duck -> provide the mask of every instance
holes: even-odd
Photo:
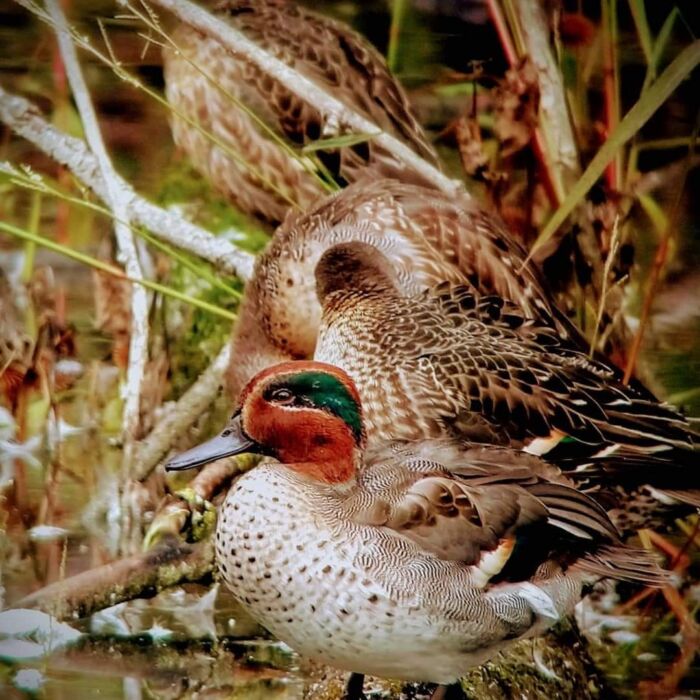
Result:
[[[301,154],[302,146],[336,135],[337,127],[327,123],[317,107],[301,100],[280,81],[223,47],[217,40],[182,23],[172,34],[173,43],[164,49],[164,74],[166,98],[172,107],[171,128],[175,144],[186,153],[195,168],[241,209],[274,225],[281,222],[291,207],[304,211],[328,191],[312,162]],[[344,24],[283,0],[227,0],[214,4],[213,13],[280,60],[400,141],[431,165],[439,168],[437,154],[413,113],[404,90],[390,72],[382,56],[368,41]],[[344,147],[322,148],[314,152],[331,181],[342,186],[355,181],[360,176],[395,176],[407,182],[422,181],[421,177],[369,138]]]
[[[227,375],[228,391],[233,400],[250,378],[265,367],[288,360],[312,358],[315,349],[322,313],[316,291],[314,272],[321,255],[330,247],[346,242],[358,241],[375,246],[393,266],[397,284],[402,294],[412,296],[443,282],[463,284],[482,294],[496,294],[517,304],[526,318],[543,318],[559,336],[583,346],[585,342],[579,331],[556,305],[540,270],[498,216],[481,208],[475,201],[452,197],[428,187],[388,178],[361,180],[321,200],[303,214],[290,214],[275,232],[268,246],[257,258],[252,277],[248,282],[232,335],[231,362]]]
[[[166,470],[189,469],[223,457],[245,453],[262,454],[262,461],[234,483],[220,510],[215,538],[216,559],[222,578],[231,591],[264,627],[300,654],[352,673],[347,698],[359,699],[363,674],[439,684],[433,697],[447,697],[447,687],[456,692],[459,676],[519,640],[538,635],[572,610],[586,586],[604,576],[659,585],[665,578],[647,553],[623,544],[605,511],[589,496],[575,488],[559,470],[536,456],[505,447],[469,444],[445,438],[368,444],[360,392],[349,375],[339,367],[316,361],[292,361],[269,367],[250,379],[226,428],[214,438],[168,461]]]
[[[673,407],[657,400],[640,382],[624,385],[619,370],[561,338],[551,323],[527,317],[521,308],[498,295],[481,295],[467,286],[447,280],[412,296],[404,294],[394,268],[379,248],[357,241],[332,246],[323,253],[316,268],[316,287],[323,314],[314,359],[341,367],[354,381],[363,399],[369,443],[381,443],[389,439],[417,440],[443,437],[506,446],[535,453],[568,469],[579,483],[622,486],[633,490],[650,485],[660,497],[700,507],[698,436],[686,418]]]

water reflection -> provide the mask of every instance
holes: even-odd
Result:
[[[295,659],[287,648],[275,642],[264,640],[243,642],[225,637],[215,642],[181,642],[165,646],[146,639],[124,640],[92,637],[88,636],[69,648],[55,652],[38,664],[21,668],[34,671],[42,697],[51,700],[94,697],[135,700],[139,698],[156,698],[167,700],[178,698],[231,698],[296,700],[302,698],[303,685],[295,670]],[[5,697],[26,697],[35,694],[31,689],[19,690],[14,684],[31,682],[32,675],[20,672],[20,667],[6,666],[1,670],[7,684]]]

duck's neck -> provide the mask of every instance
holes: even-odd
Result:
[[[303,443],[295,445],[278,453],[278,457],[288,468],[307,477],[313,481],[327,485],[337,487],[347,484],[353,484],[358,470],[362,462],[362,454],[353,441],[348,442],[336,436],[334,440],[325,444],[317,445],[311,450],[304,449]]]

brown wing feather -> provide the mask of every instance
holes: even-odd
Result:
[[[355,521],[385,528],[439,558],[461,562],[481,572],[484,583],[511,568],[509,560],[514,551],[522,558],[524,548],[565,565],[576,565],[588,573],[623,578],[642,577],[646,581],[661,581],[654,562],[634,550],[633,554],[620,543],[616,530],[603,509],[588,496],[565,484],[565,480],[555,469],[538,458],[511,450],[476,446],[468,447],[449,441],[427,441],[422,443],[398,444],[373,450],[368,455],[369,462],[361,476],[361,495],[345,504]],[[532,531],[539,540],[537,549],[517,545],[522,535],[526,537]],[[528,561],[526,568],[520,562],[515,569],[536,571],[541,561]]]
[[[371,290],[365,304],[360,300],[356,321],[347,337],[350,347],[361,336],[359,326],[372,324],[375,344],[392,356],[394,373],[403,372],[405,401],[417,400],[421,410],[442,421],[445,432],[480,439],[492,439],[492,434],[484,431],[484,422],[505,440],[517,442],[559,431],[585,443],[619,442],[640,449],[660,443],[670,446],[691,446],[693,437],[684,418],[669,406],[654,401],[617,381],[614,370],[561,343],[553,329],[527,317],[513,304],[496,297],[479,297],[463,286],[445,283],[418,297],[405,299],[397,295],[383,297],[381,304],[371,298]],[[427,386],[433,384],[433,394],[442,394],[444,398],[435,404],[422,400]],[[356,300],[358,287],[353,287]]]
[[[318,273],[324,313],[316,357],[343,367],[353,377],[362,395],[370,440],[431,438],[449,436],[486,443],[522,447],[541,437],[549,444],[547,456],[568,469],[580,483],[615,482],[635,489],[647,483],[686,504],[697,505],[698,440],[685,418],[673,408],[655,400],[648,391],[623,384],[616,369],[586,355],[559,337],[553,326],[528,318],[521,308],[496,296],[479,296],[467,287],[447,282],[409,298],[402,296],[383,270],[378,252],[358,244],[347,244],[326,252],[319,267],[336,258],[338,249],[362,262],[357,269],[349,263],[326,280]],[[567,434],[575,440],[561,441]]]
[[[532,263],[524,264],[528,254],[506,227],[499,215],[469,203],[454,200],[454,198],[417,196],[409,191],[403,196],[398,196],[407,214],[432,246],[455,264],[466,278],[472,288],[482,294],[496,294],[517,303],[528,317],[551,317],[561,336],[580,338],[580,334],[562,314],[554,318],[555,310],[550,301],[551,296],[537,266]],[[442,277],[437,283],[450,279]]]
[[[418,480],[408,489],[400,502],[393,506],[384,525],[410,539],[440,558],[461,561],[469,565],[478,564],[485,552],[495,550],[500,541],[513,535],[519,526],[546,519],[548,514],[542,503],[522,489],[506,484],[473,487],[449,477],[429,476]]]
[[[645,550],[624,546],[606,545],[578,560],[574,565],[578,569],[594,576],[605,578],[610,577],[635,583],[658,587],[672,584],[672,573],[660,568],[650,553]]]
[[[437,373],[445,365],[457,370],[444,377],[446,390],[451,391],[456,401],[481,412],[504,425],[513,437],[522,437],[523,424],[535,435],[546,435],[553,428],[569,434],[584,442],[619,442],[641,447],[653,445],[660,442],[676,446],[691,446],[692,436],[686,420],[671,407],[652,400],[634,387],[627,387],[617,380],[616,371],[561,342],[550,328],[524,317],[516,306],[498,298],[473,296],[462,286],[442,285],[427,295],[427,303],[435,305],[433,329],[441,336],[435,354],[428,348],[421,353],[431,356],[431,364]],[[452,323],[446,327],[444,319],[449,319]]]

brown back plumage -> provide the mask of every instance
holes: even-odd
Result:
[[[217,42],[184,25],[173,34],[180,51],[165,51],[166,94],[173,107],[225,142],[258,172],[253,174],[176,114],[172,114],[172,125],[175,142],[186,151],[195,166],[242,209],[279,223],[293,200],[304,210],[324,191],[317,180],[298,161],[271,139],[250,117],[190,64],[190,60],[214,78],[223,90],[237,97],[295,149],[322,138],[337,135],[315,106],[299,99],[280,81],[240,57],[231,54]],[[213,11],[257,44],[375,124],[380,129],[398,138],[431,164],[437,165],[436,154],[412,113],[404,91],[389,72],[381,55],[362,37],[343,24],[288,2],[273,0],[227,0],[216,5]],[[352,146],[318,151],[319,158],[338,182],[351,182],[366,174],[398,175],[408,181],[421,179],[370,140]]]
[[[316,358],[344,368],[353,378],[362,394],[370,440],[449,436],[523,447],[537,438],[569,437],[564,462],[583,479],[601,475],[597,465],[617,465],[629,483],[689,491],[689,503],[695,497],[690,489],[697,484],[698,451],[693,447],[694,437],[686,420],[671,407],[654,400],[648,392],[622,385],[614,368],[591,358],[560,338],[551,325],[527,317],[519,307],[496,296],[480,296],[461,284],[443,283],[411,297],[402,296],[397,283],[377,261],[382,253],[361,243],[349,243],[326,251],[317,268],[318,288],[324,311]],[[341,275],[335,271],[340,264],[346,271]]]
[[[537,268],[532,264],[523,265],[526,256],[522,247],[510,236],[498,218],[491,217],[470,201],[456,200],[429,188],[387,180],[357,182],[337,195],[325,199],[305,214],[289,217],[277,231],[266,251],[258,259],[253,278],[249,283],[234,335],[230,385],[234,395],[257,370],[284,359],[307,357],[314,352],[321,314],[314,283],[314,269],[323,252],[331,246],[348,241],[361,241],[377,247],[386,259],[402,295],[412,295],[444,281],[465,284],[482,293],[495,293],[516,303],[527,318],[545,316],[562,337],[577,337],[577,332],[554,308]],[[337,272],[343,274],[341,264]]]

